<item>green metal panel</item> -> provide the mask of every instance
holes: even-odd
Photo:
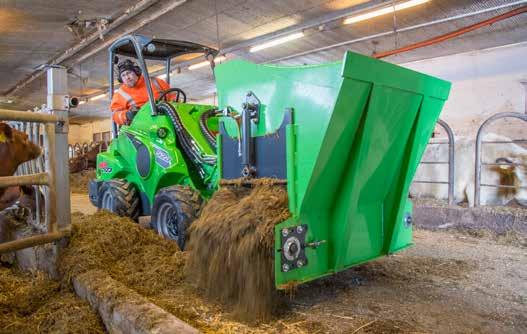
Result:
[[[274,132],[279,127],[285,108],[292,108],[294,112],[293,123],[287,127],[287,169],[289,204],[292,218],[276,227],[275,281],[278,287],[290,281],[302,282],[326,275],[404,248],[411,244],[411,225],[405,224],[405,215],[411,213],[411,206],[407,199],[408,190],[416,169],[450,89],[450,83],[378,60],[348,52],[343,62],[316,66],[286,67],[257,65],[242,61],[233,61],[217,66],[216,73],[220,108],[228,106],[240,111],[245,93],[250,90],[261,100],[263,107],[259,115],[263,121],[253,128],[258,136]],[[318,248],[305,248],[309,265],[285,273],[280,271],[280,228],[299,225],[308,225],[307,242],[324,241]]]
[[[204,166],[207,175],[202,179],[193,168],[189,168],[189,164],[177,147],[175,134],[170,119],[164,115],[151,116],[149,104],[145,104],[140,110],[130,126],[121,126],[120,134],[112,143],[107,151],[98,155],[97,160],[97,178],[101,180],[108,180],[116,178],[123,178],[136,185],[139,191],[145,193],[151,206],[156,193],[160,188],[177,184],[188,185],[198,190],[205,197],[209,197],[215,189],[217,182],[217,175],[216,166]],[[203,154],[214,155],[216,154],[206,141],[199,127],[199,118],[204,112],[213,108],[214,106],[173,103],[183,124],[200,150]],[[137,152],[127,134],[131,134],[146,146],[150,154],[151,170],[149,174],[144,177],[140,176],[137,170],[136,163]],[[169,166],[162,166],[156,162],[155,150],[161,150],[166,153],[170,162]],[[168,129],[168,135],[164,138],[159,138],[157,131],[161,128]],[[211,130],[217,131],[217,121],[212,120],[207,123]]]

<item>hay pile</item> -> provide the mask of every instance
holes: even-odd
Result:
[[[89,305],[77,297],[70,290],[61,290],[58,282],[51,280],[41,273],[33,275],[20,273],[8,268],[0,267],[0,332],[17,334],[52,333],[105,333],[104,326],[96,312],[91,309]]]
[[[93,215],[73,214],[72,232],[69,243],[59,260],[59,270],[63,276],[63,285],[69,286],[72,276],[94,269],[100,269],[107,272],[111,277],[136,291],[167,311],[205,333],[283,333],[285,329],[283,319],[266,323],[261,323],[255,327],[231,320],[230,309],[203,298],[202,294],[184,279],[184,267],[189,254],[180,251],[175,242],[167,241],[150,230],[145,230],[127,218],[119,217],[103,211]],[[273,197],[268,200],[269,205],[277,204]],[[290,328],[301,328],[305,323],[290,326]],[[273,271],[265,272],[266,277],[272,278]],[[305,333],[300,329],[297,333]],[[229,278],[223,278],[224,283]],[[295,318],[291,322],[299,321]],[[203,265],[207,267],[208,261]],[[215,205],[213,200],[210,205]]]
[[[70,181],[70,191],[73,193],[79,193],[88,194],[88,184],[91,179],[95,179],[96,175],[95,173],[95,169],[90,169],[88,170],[84,170],[80,172],[76,173],[71,173],[69,177]]]
[[[184,280],[184,270],[186,254],[180,251],[176,243],[164,239],[150,230],[146,230],[128,218],[118,216],[102,211],[92,215],[72,214],[72,231],[68,245],[59,258],[59,272],[64,286],[71,286],[72,277],[85,272],[96,269],[106,272],[113,278],[189,324],[206,332],[210,327],[210,315],[221,312],[200,298],[195,292]]]
[[[190,229],[189,256],[186,269],[191,281],[196,283],[199,288],[203,290],[206,296],[220,301],[225,304],[233,306],[237,316],[249,321],[269,318],[273,310],[279,309],[276,305],[279,300],[274,285],[274,226],[289,217],[287,192],[285,187],[264,182],[253,188],[247,188],[242,186],[224,187],[217,191],[204,208],[199,219],[192,224]]]
[[[4,272],[0,272],[0,328],[2,333],[28,333],[49,332],[72,333],[94,333],[105,332],[97,314],[71,292],[71,281],[74,276],[95,269],[103,270],[113,278],[179,318],[205,333],[280,333],[293,328],[302,334],[303,321],[293,325],[284,324],[285,319],[262,323],[254,327],[232,320],[232,309],[204,299],[202,293],[189,283],[195,278],[207,296],[235,306],[238,316],[251,316],[251,320],[266,318],[275,304],[276,293],[273,280],[273,266],[274,226],[289,217],[287,206],[287,192],[283,187],[264,184],[254,188],[232,187],[220,189],[204,208],[201,218],[193,224],[197,226],[192,229],[190,243],[193,252],[181,252],[175,242],[165,240],[150,230],[146,230],[127,218],[119,217],[103,211],[92,215],[72,214],[72,230],[67,246],[61,253],[58,264],[61,281],[56,282],[40,277],[26,277],[7,280],[3,278]],[[185,267],[191,275],[187,280]],[[190,255],[192,261],[186,266]]]
[[[144,229],[127,218],[119,217],[103,211],[92,215],[73,214],[72,231],[68,246],[62,253],[59,259],[59,271],[65,284],[69,285],[73,276],[96,268],[105,271],[113,278],[142,294],[148,296],[155,294],[160,290],[173,288],[179,285],[183,279],[184,255],[179,249],[176,243],[165,240],[150,230]]]

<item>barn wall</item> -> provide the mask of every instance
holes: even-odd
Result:
[[[70,125],[70,129],[68,137],[68,140],[70,144],[87,142],[91,142],[93,139],[93,134],[96,133],[111,131],[111,119],[106,119],[104,120],[100,120],[80,125]]]
[[[485,119],[498,112],[525,112],[526,105],[527,73],[526,59],[527,55],[527,43],[520,43],[501,47],[475,51],[402,64],[402,66],[445,79],[453,83],[451,94],[444,108],[441,116],[453,129],[456,135],[475,137],[478,128]],[[98,132],[109,131],[111,127],[111,122],[109,118],[107,120],[97,121],[82,125],[72,125],[69,135],[70,143],[92,141],[92,134]],[[514,122],[504,122],[499,132],[515,137],[525,136],[524,128],[518,127],[519,123]],[[217,100],[215,96],[199,100],[190,100],[191,103],[217,105]]]
[[[453,83],[451,94],[443,110],[441,117],[453,128],[456,135],[475,137],[478,128],[485,119],[498,112],[525,112],[526,105],[527,73],[527,42],[500,47],[441,57],[408,63],[402,65],[409,68],[448,80]],[[521,129],[518,122],[503,122],[499,133],[515,136],[521,136]]]
[[[202,99],[194,100],[189,100],[190,103],[200,104],[207,105],[212,105],[217,106],[217,99],[215,95],[213,96],[207,97]]]

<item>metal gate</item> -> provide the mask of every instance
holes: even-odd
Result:
[[[66,69],[61,67],[52,67],[47,70],[48,93],[47,104],[50,113],[16,111],[0,109],[0,120],[23,122],[21,126],[27,130],[33,122],[33,130],[38,133],[41,123],[44,127],[45,139],[43,145],[45,154],[44,159],[44,169],[31,162],[21,169],[27,169],[28,175],[5,176],[0,177],[0,187],[27,185],[48,186],[48,197],[45,203],[45,209],[47,232],[33,236],[0,244],[0,253],[18,250],[55,241],[62,238],[68,233],[70,224],[71,214],[68,161],[68,121],[69,97],[67,93],[67,76]]]
[[[475,206],[480,206],[481,191],[481,187],[527,189],[527,187],[520,187],[498,184],[500,185],[481,183],[481,178],[482,166],[501,166],[505,165],[514,166],[525,166],[527,165],[504,162],[482,162],[482,144],[527,144],[527,139],[521,139],[506,141],[483,141],[483,136],[485,128],[497,120],[507,118],[515,118],[527,122],[527,115],[513,112],[508,112],[506,113],[499,113],[494,115],[489,118],[482,124],[477,133],[475,155],[475,183],[474,200]]]
[[[413,183],[432,184],[439,184],[448,185],[448,204],[453,206],[454,202],[454,196],[455,174],[455,140],[454,135],[452,130],[446,122],[440,119],[437,122],[437,126],[438,125],[444,129],[447,134],[448,140],[447,142],[429,142],[428,145],[448,145],[448,161],[421,161],[420,164],[437,165],[448,165],[448,180],[414,180]]]
[[[16,176],[27,175],[45,172],[45,157],[47,153],[43,147],[45,142],[48,140],[41,123],[35,122],[25,122],[17,121],[15,122],[9,122],[9,125],[14,128],[27,134],[28,136],[28,140],[38,145],[42,148],[42,155],[35,159],[24,163],[19,166],[15,174]],[[34,214],[34,218],[37,226],[40,227],[42,223],[42,216],[44,212],[43,206],[49,199],[49,195],[48,188],[40,185],[34,185],[33,188],[35,192],[35,204],[36,208]],[[36,109],[32,112],[42,113],[42,110]],[[40,194],[42,194],[44,201],[42,201]],[[47,227],[47,222],[44,223]]]

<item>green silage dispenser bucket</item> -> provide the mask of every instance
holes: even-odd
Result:
[[[342,62],[311,66],[290,67],[254,64],[243,61],[233,61],[217,66],[215,71],[220,108],[243,109],[243,98],[250,90],[260,101],[258,122],[251,123],[253,137],[267,138],[283,127],[284,157],[291,218],[275,227],[275,281],[278,289],[290,282],[304,282],[340,271],[355,265],[404,249],[412,244],[411,202],[407,199],[410,184],[450,90],[450,82],[347,51]],[[235,131],[225,120],[228,136],[237,137]],[[283,125],[286,114],[290,114],[287,124]]]

